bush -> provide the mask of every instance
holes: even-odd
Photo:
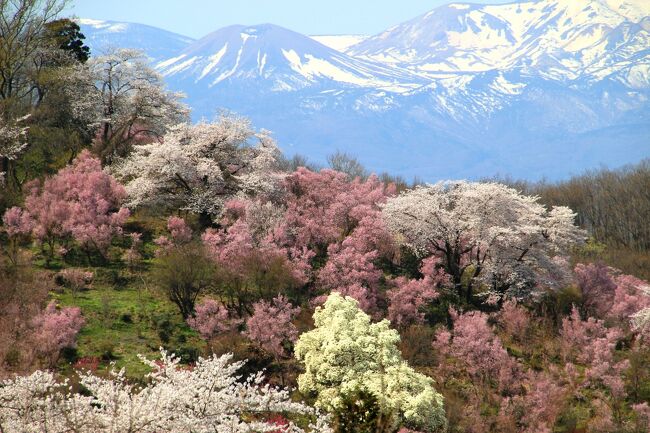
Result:
[[[207,258],[201,246],[191,244],[171,248],[164,254],[159,257],[155,272],[157,284],[167,295],[170,301],[176,305],[185,320],[193,314],[196,300],[199,294],[204,291],[211,285],[215,266],[211,260]]]

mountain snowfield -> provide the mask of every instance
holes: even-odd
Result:
[[[145,50],[172,89],[186,92],[195,119],[211,118],[223,108],[249,116],[257,127],[271,130],[286,153],[301,153],[316,161],[339,149],[358,156],[370,169],[432,180],[447,178],[478,178],[497,174],[530,179],[557,179],[603,164],[618,166],[650,155],[650,0],[540,0],[497,5],[451,3],[373,36],[350,35],[309,37],[271,24],[225,27],[197,40],[141,25],[80,20],[92,49],[123,45]]]

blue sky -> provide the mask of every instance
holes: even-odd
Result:
[[[250,25],[264,23],[274,23],[305,34],[375,34],[391,26],[428,11],[440,5],[452,2],[447,0],[229,0],[73,0],[69,12],[79,17],[143,23],[197,38],[226,25],[237,24]],[[476,3],[505,3],[509,1],[502,0],[477,0]]]

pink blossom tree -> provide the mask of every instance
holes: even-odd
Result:
[[[157,256],[164,254],[174,247],[185,245],[191,242],[192,238],[192,230],[187,224],[184,219],[174,216],[170,216],[167,221],[167,229],[169,232],[169,236],[162,235],[155,239],[154,242],[159,248],[156,252]]]
[[[383,272],[375,266],[373,261],[377,259],[378,253],[374,251],[363,253],[350,246],[344,246],[337,244],[332,244],[328,249],[328,261],[318,274],[318,286],[328,293],[335,291],[345,296],[350,296],[359,301],[359,306],[365,311],[370,313],[375,311],[378,293],[378,288]]]
[[[379,204],[384,202],[392,190],[384,185],[375,175],[364,181],[358,178],[350,180],[346,174],[332,170],[326,169],[316,173],[302,167],[286,178],[287,202],[287,211],[285,217],[286,230],[285,235],[293,245],[306,246],[324,253],[328,245],[341,240],[351,233],[365,216],[377,210]]]
[[[185,220],[179,217],[171,216],[168,220],[167,227],[170,232],[173,243],[189,243],[192,239],[192,230],[188,226]]]
[[[196,304],[194,316],[188,318],[187,322],[190,327],[198,332],[202,338],[209,341],[220,333],[234,330],[241,322],[233,317],[224,305],[212,299],[206,299],[197,305]]]
[[[49,366],[53,366],[58,359],[61,349],[68,347],[75,347],[77,335],[85,323],[79,308],[75,307],[66,307],[58,309],[54,302],[50,302],[46,309],[38,315],[32,321],[34,343],[39,354],[47,361]]]
[[[597,264],[579,264],[575,267],[574,271],[577,283],[582,295],[582,305],[583,313],[603,318],[611,306],[614,297],[614,293],[617,286],[611,275],[611,268],[599,263]]]
[[[500,310],[495,314],[497,322],[509,337],[520,342],[524,342],[526,333],[531,319],[528,310],[513,300],[509,300],[504,302]]]
[[[453,328],[451,332],[444,330],[438,331],[433,346],[441,355],[453,357],[461,361],[463,368],[473,380],[486,386],[495,383],[500,390],[507,390],[512,388],[517,384],[520,373],[520,369],[516,362],[510,358],[501,341],[488,324],[488,317],[485,313],[474,311],[459,313],[452,309],[450,313],[453,321]]]
[[[279,295],[270,302],[264,301],[260,301],[254,304],[254,312],[248,319],[246,323],[247,329],[244,334],[253,341],[257,343],[265,350],[274,356],[277,360],[287,355],[284,345],[286,342],[292,343],[296,341],[298,336],[297,328],[291,322],[300,311],[299,307],[293,307],[289,302],[286,297]]]
[[[126,191],[112,176],[102,170],[100,161],[84,149],[71,164],[41,184],[36,180],[25,185],[28,192],[25,202],[25,210],[33,221],[32,234],[40,241],[49,246],[50,256],[54,253],[54,242],[71,237],[87,250],[94,249],[105,255],[114,235],[121,234],[121,228],[129,216],[129,211],[121,206],[126,196]]]
[[[86,271],[76,268],[69,268],[61,271],[56,275],[55,280],[60,284],[70,289],[73,295],[74,297],[80,290],[91,287],[94,277],[93,271]]]
[[[613,398],[621,400],[625,396],[624,383],[622,376],[623,372],[630,366],[628,360],[616,361],[615,356],[616,343],[624,336],[619,328],[606,328],[604,322],[591,317],[586,320],[582,320],[578,311],[575,307],[571,315],[563,320],[560,332],[561,340],[561,349],[565,362],[576,361],[586,366],[585,373],[585,386],[604,387],[608,389]]]
[[[387,292],[388,300],[389,298],[388,317],[393,324],[400,327],[415,323],[424,323],[424,314],[421,310],[422,307],[439,296],[439,293],[436,289],[445,284],[449,284],[450,280],[448,275],[438,265],[440,261],[437,257],[433,256],[423,260],[420,270],[424,277],[420,279],[408,279],[404,277],[399,277],[394,280],[395,287]]]
[[[296,267],[294,262],[288,255],[287,250],[265,240],[257,243],[250,231],[248,224],[243,220],[237,220],[233,225],[223,229],[208,229],[202,236],[202,241],[218,270],[216,284],[219,293],[229,309],[237,311],[240,317],[253,313],[252,304],[261,299],[270,299],[274,294],[290,291],[303,285],[306,281],[305,267]],[[301,258],[307,262],[310,258],[308,253]]]
[[[7,255],[10,261],[15,265],[17,264],[19,246],[21,241],[25,240],[30,234],[34,226],[34,223],[29,214],[19,207],[12,207],[6,211],[3,217],[3,229],[7,234],[8,238]]]
[[[142,244],[142,234],[135,232],[133,233],[128,233],[131,240],[131,244],[128,250],[124,253],[123,258],[127,265],[128,269],[132,272],[136,270],[143,257],[141,252]]]
[[[567,397],[567,390],[546,372],[528,372],[523,383],[524,393],[510,397],[506,397],[501,405],[500,420],[510,424],[514,422],[518,432],[525,433],[536,433],[551,432],[560,414]]]
[[[369,208],[363,211],[364,215],[350,234],[341,241],[330,244],[327,249],[327,262],[318,273],[317,286],[328,294],[335,291],[345,296],[350,296],[359,301],[359,306],[368,313],[377,313],[377,301],[380,296],[379,287],[383,279],[383,271],[376,265],[380,258],[389,258],[394,249],[391,237],[385,229],[378,210]],[[326,298],[324,296],[319,298],[317,302]]]
[[[611,307],[608,313],[609,317],[617,319],[622,323],[628,322],[630,318],[644,309],[650,308],[650,284],[647,282],[630,275],[621,274],[614,277],[616,287]]]

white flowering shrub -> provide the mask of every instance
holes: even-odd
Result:
[[[316,403],[319,408],[332,412],[341,408],[346,397],[361,391],[370,393],[376,397],[383,420],[388,426],[387,431],[403,424],[421,431],[430,432],[444,430],[446,423],[442,396],[433,387],[433,379],[415,371],[403,361],[397,345],[400,339],[398,332],[389,328],[389,322],[385,319],[377,323],[372,323],[371,318],[358,307],[358,302],[350,297],[343,297],[335,292],[329,296],[323,307],[317,308],[314,315],[315,329],[301,335],[295,347],[296,357],[303,362],[306,372],[298,377],[299,390],[305,393],[314,392],[318,395]]]
[[[80,383],[89,391],[83,395],[71,392],[67,382],[57,383],[53,374],[45,371],[38,371],[27,377],[20,377],[0,383],[0,433],[58,432],[97,433],[101,432],[120,433],[131,432],[148,433],[177,432],[211,433],[264,432],[313,432],[332,433],[325,420],[313,408],[290,400],[288,392],[263,383],[263,376],[259,373],[246,379],[235,375],[244,362],[231,362],[232,355],[215,356],[205,359],[201,358],[193,368],[178,366],[179,359],[161,350],[161,361],[142,360],[153,369],[145,386],[135,386],[128,383],[123,371],[112,371],[107,379],[88,372],[80,374]],[[290,422],[282,427],[268,420],[273,414],[292,414],[311,419],[314,423],[305,429]]]

